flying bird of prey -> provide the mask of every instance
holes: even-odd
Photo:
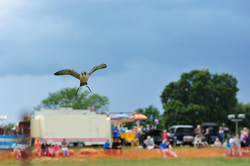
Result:
[[[77,90],[75,94],[76,96],[77,94],[77,93],[80,87],[86,85],[86,86],[90,91],[92,93],[91,89],[89,88],[87,84],[88,84],[87,82],[89,78],[89,76],[97,70],[102,69],[107,67],[107,65],[105,64],[101,64],[97,65],[87,74],[85,71],[80,74],[71,69],[64,69],[59,71],[53,74],[56,75],[70,75],[80,80],[80,85]]]

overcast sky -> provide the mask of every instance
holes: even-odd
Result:
[[[212,73],[228,73],[237,78],[239,91],[237,97],[239,102],[249,103],[250,86],[250,55],[250,0],[237,1],[233,0],[212,0],[208,1],[192,0],[164,0],[160,1],[144,0],[52,0],[35,1],[29,0],[0,0],[0,115],[7,115],[8,119],[0,123],[18,122],[22,111],[30,112],[44,99],[48,97],[48,93],[53,93],[63,88],[79,86],[78,80],[70,76],[57,77],[52,74],[59,70],[67,68],[73,69],[78,72],[84,71],[88,72],[97,64],[106,63],[108,67],[93,74],[88,83],[93,92],[106,96],[110,99],[109,112],[133,111],[139,108],[145,108],[151,105],[158,108],[160,112],[163,112],[160,96],[166,85],[173,81],[178,81],[182,73],[197,69],[208,69]],[[88,90],[85,86],[81,90]]]

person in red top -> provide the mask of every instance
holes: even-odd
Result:
[[[163,130],[162,138],[163,140],[168,138],[167,130]]]

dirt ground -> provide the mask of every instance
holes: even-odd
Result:
[[[40,158],[36,155],[35,150],[27,150],[28,158],[26,159],[16,159],[13,152],[9,150],[4,151],[0,151],[0,161],[3,162],[11,162],[21,160],[26,160],[30,162],[41,162],[52,161],[67,160],[82,161],[97,160],[109,158],[118,159],[141,159],[158,158],[162,158],[162,154],[161,154],[160,150],[133,149],[122,149],[122,155],[118,149],[118,151],[109,153],[110,152],[109,150],[107,155],[103,149],[70,149],[70,157],[63,157],[61,151],[58,157],[52,157],[44,156],[40,157]],[[178,148],[176,149],[172,149],[172,151],[176,153],[178,157],[176,158],[206,158],[225,157],[229,157],[225,155],[225,148],[220,149],[212,148],[207,149],[185,148]],[[243,158],[250,157],[250,152],[245,152],[241,158]],[[174,157],[168,156],[169,158],[173,158]],[[230,157],[234,157],[236,156],[232,156]]]

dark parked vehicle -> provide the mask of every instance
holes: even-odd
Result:
[[[154,139],[154,143],[156,144],[160,144],[162,142],[162,138],[161,131],[160,129],[153,129],[151,130],[150,130],[146,132],[142,133],[144,134],[139,135],[139,139],[141,143],[142,142],[146,139],[147,139],[147,136],[152,136],[150,137]]]
[[[169,132],[173,134],[175,141],[175,142],[177,146],[180,145],[187,145],[187,144],[191,146],[193,146],[194,136],[194,130],[193,126],[189,125],[174,125],[169,128]]]
[[[206,122],[202,124],[201,127],[203,133],[207,132],[206,131],[206,128],[209,128],[209,132],[211,137],[211,139],[209,143],[212,144],[214,143],[216,138],[217,138],[217,134],[219,129],[219,127],[217,123],[210,122]]]

